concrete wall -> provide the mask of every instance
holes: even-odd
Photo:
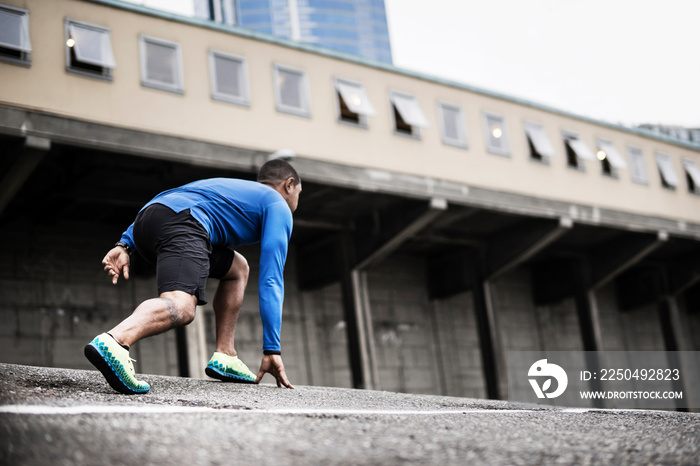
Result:
[[[596,295],[600,312],[601,327],[603,344],[603,350],[614,351],[661,351],[665,350],[658,308],[656,304],[651,304],[627,311],[619,311],[615,301],[614,286],[609,285],[600,290]]]
[[[344,318],[342,313],[340,286],[336,284],[310,292],[301,292],[296,285],[296,269],[294,251],[291,249],[285,270],[285,295],[282,332],[282,350],[286,371],[293,384],[350,387],[351,383]],[[236,332],[236,347],[240,357],[255,373],[259,367],[262,351],[262,326],[259,314],[258,297],[259,250],[255,245],[237,249],[248,261],[251,271],[249,281]],[[208,358],[215,349],[215,320],[212,302],[218,281],[209,279],[207,290],[208,303],[200,308],[205,316]],[[264,381],[272,383],[273,379],[268,375]]]
[[[578,351],[583,350],[575,304],[571,298],[547,306],[535,306],[533,302],[529,269],[519,268],[501,277],[494,282],[493,289],[494,308],[498,316],[504,351]]]
[[[11,363],[84,369],[94,369],[83,355],[83,347],[96,335],[108,330],[125,317],[141,302],[156,295],[155,279],[151,277],[133,277],[113,286],[102,269],[101,260],[119,232],[102,230],[93,223],[87,224],[62,225],[56,229],[18,228],[11,232],[3,230],[0,242],[13,247],[0,250],[0,360]],[[286,368],[292,382],[300,385],[351,386],[344,318],[342,312],[339,285],[335,284],[314,292],[300,292],[296,285],[294,255],[292,250],[285,273],[286,291],[283,321],[282,344]],[[261,358],[262,328],[258,310],[257,280],[259,255],[256,246],[239,249],[250,262],[251,274],[237,330],[236,346],[241,358],[256,372]],[[171,331],[137,342],[131,352],[138,373],[179,375],[175,332]],[[213,299],[218,281],[210,279],[207,289],[209,304],[199,307],[196,320],[204,320],[207,350],[205,358],[199,361],[202,369],[215,349]],[[265,382],[273,382],[269,374]]]
[[[117,233],[102,231],[93,224],[63,224],[60,229],[20,228],[10,232],[3,230],[1,243],[13,247],[3,247],[0,252],[0,357],[5,362],[24,364],[87,369],[92,367],[83,355],[83,347],[96,335],[108,330],[131,312],[138,303],[155,295],[153,280],[121,280],[117,286],[112,286],[102,269],[100,262],[106,251],[110,248]],[[164,374],[177,374],[174,332],[154,337],[135,346],[132,356],[137,362],[137,371]]]
[[[112,125],[267,151],[288,147],[309,158],[454,181],[491,189],[697,223],[700,222],[700,196],[687,193],[681,159],[685,157],[700,163],[700,151],[694,149],[516,101],[462,86],[419,77],[388,67],[375,67],[286,45],[207,27],[182,19],[147,14],[88,1],[70,0],[3,0],[7,4],[29,9],[33,64],[28,68],[0,62],[0,103],[39,110]],[[110,28],[116,63],[112,82],[72,74],[65,71],[64,17]],[[647,187],[633,183],[628,171],[622,170],[618,180],[602,175],[599,162],[586,162],[585,172],[567,168],[561,130],[575,131],[593,152],[596,138],[610,139],[625,159],[628,145],[642,149],[651,181]],[[140,82],[139,38],[141,34],[176,42],[182,45],[185,90],[183,95],[143,87]],[[252,104],[248,107],[219,102],[211,98],[208,49],[240,55],[248,60]],[[306,71],[309,78],[311,113],[309,118],[277,112],[274,99],[273,65],[286,65]],[[338,122],[333,79],[339,77],[363,83],[377,113],[370,117],[367,130]],[[415,95],[429,123],[417,139],[394,134],[389,91],[395,90]],[[437,109],[439,100],[463,107],[469,143],[467,150],[442,144]],[[510,158],[487,153],[483,124],[483,111],[504,115],[511,144]],[[523,124],[526,120],[543,124],[557,155],[549,165],[531,161]],[[653,155],[658,151],[669,154],[682,184],[674,191],[663,188]]]
[[[50,230],[23,225],[11,231],[3,230],[0,244],[13,245],[0,251],[0,361],[36,365],[92,369],[82,353],[83,346],[97,334],[109,329],[142,301],[155,295],[154,278],[133,278],[112,287],[99,262],[118,232],[101,229],[93,224],[64,223]],[[367,272],[380,386],[384,390],[477,397],[486,397],[480,348],[471,292],[432,302],[427,298],[423,257],[397,253]],[[301,293],[296,285],[296,258],[292,247],[285,272],[286,289],[282,339],[284,358],[290,380],[299,385],[351,386],[346,334],[339,284]],[[581,350],[582,345],[574,302],[568,299],[550,306],[533,306],[528,268],[519,268],[498,278],[493,284],[493,298],[504,350]],[[664,350],[656,306],[648,306],[623,313],[618,310],[611,284],[597,293],[605,350]],[[256,372],[260,359],[262,330],[259,317],[257,294],[258,254],[256,246],[240,248],[251,264],[251,275],[238,327],[236,345],[241,357]],[[178,371],[174,331],[136,343],[132,353],[139,373],[176,375]],[[685,337],[691,349],[698,350],[697,330],[700,326],[697,312],[688,311],[681,300],[681,316],[686,325]],[[207,338],[207,358],[214,349],[214,315],[210,303],[200,308],[197,319],[204,319]],[[217,282],[211,279],[206,293],[212,300]]]
[[[682,336],[684,340],[684,347],[680,349],[687,351],[700,351],[700,329],[700,309],[692,309],[686,304],[685,300],[680,299],[679,302],[682,327]]]
[[[441,375],[436,360],[435,322],[431,316],[432,310],[427,298],[427,292],[424,281],[424,264],[422,259],[408,256],[396,256],[369,270],[367,277],[378,368],[380,388],[392,391],[427,393],[439,393],[440,389],[439,379]]]
[[[486,398],[486,389],[476,320],[471,293],[463,293],[447,299],[433,301],[431,311],[434,321],[434,335],[438,368],[442,372],[443,394],[453,396],[464,396],[478,398]]]

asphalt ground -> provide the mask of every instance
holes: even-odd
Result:
[[[700,414],[659,411],[625,411],[570,409],[463,398],[306,386],[293,390],[276,388],[273,384],[243,385],[175,377],[138,375],[152,385],[149,394],[128,396],[114,392],[98,372],[0,364],[0,465],[76,465],[347,464],[628,464],[700,464]]]

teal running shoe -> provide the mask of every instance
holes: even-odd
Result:
[[[102,374],[113,389],[123,394],[144,394],[148,392],[150,388],[149,384],[145,382],[137,380],[135,376],[132,360],[129,356],[129,351],[123,347],[109,334],[104,333],[94,338],[84,349],[84,353],[86,357]]]
[[[219,352],[215,352],[208,364],[205,370],[207,376],[226,382],[243,383],[255,383],[255,376],[246,365],[236,356],[231,356]]]

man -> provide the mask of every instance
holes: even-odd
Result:
[[[196,306],[206,304],[205,289],[207,277],[220,279],[213,301],[216,325],[216,350],[205,370],[208,376],[224,381],[244,383],[258,383],[265,373],[273,374],[279,387],[294,388],[287,378],[281,356],[280,335],[284,288],[283,273],[292,226],[292,213],[297,209],[302,183],[295,169],[286,161],[276,159],[263,164],[258,175],[258,182],[225,178],[218,178],[198,181],[159,194],[143,207],[130,227],[123,233],[120,241],[107,254],[102,262],[114,285],[122,274],[128,280],[130,269],[130,253],[137,252],[149,262],[155,264],[159,297],[147,300],[140,304],[131,315],[108,332],[99,335],[85,347],[85,355],[102,373],[113,389],[125,394],[141,394],[149,391],[149,384],[136,378],[129,352],[130,346],[142,339],[189,323],[194,319]],[[257,378],[236,355],[234,336],[249,271],[246,259],[230,247],[261,242],[259,288],[259,304],[263,327],[263,356]]]

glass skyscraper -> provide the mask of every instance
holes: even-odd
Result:
[[[391,64],[392,58],[384,0],[195,0],[195,14],[200,17],[207,18],[220,22],[313,44],[354,55]]]

